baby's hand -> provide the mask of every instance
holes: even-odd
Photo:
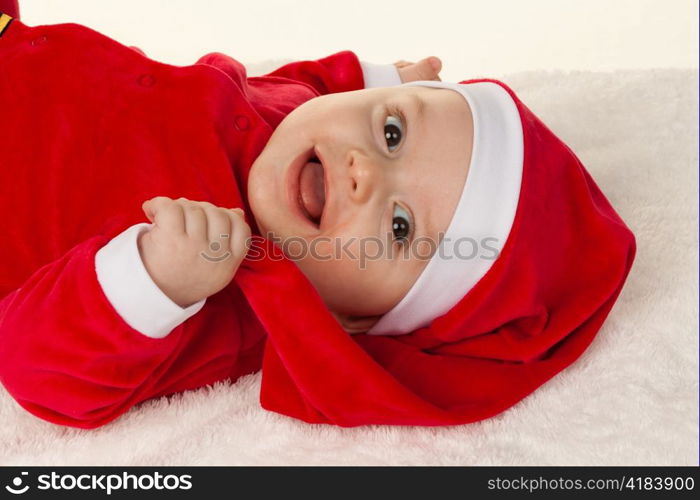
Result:
[[[242,210],[222,208],[207,202],[197,202],[182,198],[175,200],[162,195],[143,202],[142,209],[153,225],[151,229],[139,236],[138,245],[142,260],[153,281],[169,298],[182,307],[186,307],[219,291],[229,284],[249,248],[251,231],[244,219]]]
[[[437,56],[431,56],[423,59],[416,63],[401,60],[394,63],[398,70],[402,83],[420,80],[432,80],[441,81],[438,75],[442,67],[442,62]]]

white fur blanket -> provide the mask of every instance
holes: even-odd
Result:
[[[475,424],[445,428],[383,427],[376,426],[348,429],[304,423],[262,410],[258,402],[260,374],[145,403],[102,429],[85,431],[55,426],[27,414],[0,387],[0,465],[271,465],[275,464],[612,465],[695,465],[698,459],[698,243],[697,70],[648,70],[598,73],[588,72],[529,72],[501,77],[579,156],[610,201],[637,236],[638,254],[627,284],[596,340],[578,361],[516,406],[494,418]],[[255,75],[278,65],[271,62],[248,69]]]

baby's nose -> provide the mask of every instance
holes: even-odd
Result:
[[[356,150],[351,150],[348,155],[347,167],[349,175],[350,189],[350,198],[357,203],[365,203],[371,196],[373,191],[380,187],[381,179],[378,170],[371,160],[371,159]]]

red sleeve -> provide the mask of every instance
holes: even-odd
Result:
[[[94,267],[95,254],[110,239],[100,234],[78,244],[60,258],[41,267],[30,276],[21,287],[5,296],[0,302],[0,381],[19,404],[34,415],[53,423],[83,428],[94,428],[113,420],[141,401],[157,396],[204,385],[229,375],[240,355],[241,339],[236,333],[235,315],[231,313],[231,296],[221,300],[214,299],[207,306],[215,309],[218,332],[226,331],[226,335],[217,335],[200,312],[174,329],[164,338],[150,338],[131,328],[115,311],[102,291]]]
[[[19,19],[19,6],[17,0],[0,0],[0,13],[4,13],[14,18]]]
[[[361,65],[359,59],[352,51],[346,50],[315,60],[306,60],[289,63],[263,76],[272,76],[283,77],[310,85],[321,95],[340,92],[359,90],[364,88],[364,79]]]

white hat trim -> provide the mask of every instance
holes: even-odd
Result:
[[[469,172],[454,214],[438,250],[432,257],[408,293],[366,333],[373,335],[401,335],[429,325],[434,319],[446,313],[465,296],[488,271],[500,254],[512,227],[519,199],[523,165],[523,136],[520,115],[512,98],[502,86],[492,82],[482,82],[463,84],[435,81],[415,81],[406,83],[401,86],[421,86],[451,89],[463,95],[471,109],[473,120],[473,144]]]

